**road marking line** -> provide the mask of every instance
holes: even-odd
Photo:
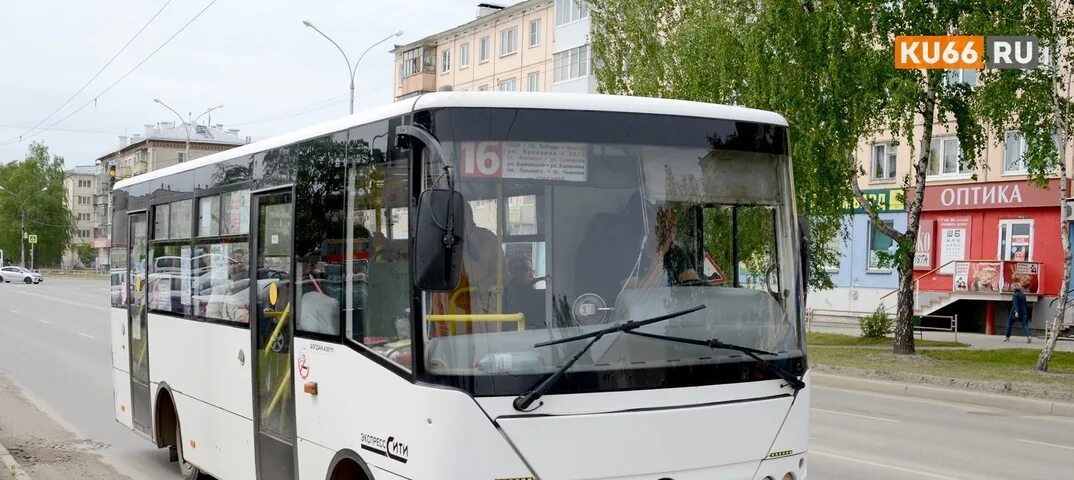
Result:
[[[1032,444],[1047,446],[1071,450],[1074,450],[1074,447],[1070,446],[1060,445],[1048,443],[1029,440],[1023,439],[1016,439],[1016,441]]]
[[[36,321],[46,324],[50,324],[51,323],[50,321],[38,318],[35,318]]]
[[[807,452],[814,454],[833,458],[872,466],[921,476],[943,480],[960,480],[960,479],[930,472],[893,465],[857,458],[840,455],[828,452],[820,451],[815,449],[811,449]]]
[[[811,408],[811,410],[826,413],[849,416],[874,420],[895,423],[901,423],[901,420],[897,420],[893,419],[878,417],[851,413],[832,410],[821,409],[817,408]]]
[[[80,336],[91,339],[95,338],[91,335],[86,333],[80,332],[76,333]]]

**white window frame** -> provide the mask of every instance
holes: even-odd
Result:
[[[510,92],[518,91],[518,79],[515,77],[511,77],[500,81],[497,86],[497,91],[512,91]],[[506,89],[505,86],[510,86],[510,89]]]
[[[934,174],[932,166],[932,145],[930,145],[930,162],[927,168],[927,178],[934,178],[938,179],[945,178],[969,178],[973,172],[966,170],[962,160],[961,151],[961,147],[956,136],[933,136],[932,142],[939,142],[939,150],[937,155],[938,163],[937,170]],[[946,154],[946,149],[952,140],[955,146],[958,150],[957,157],[957,172],[948,172],[944,171],[944,166]]]
[[[451,49],[446,49],[441,52],[441,74],[449,73],[451,70]]]
[[[1024,261],[1032,262],[1036,249],[1034,244],[1035,236],[1035,221],[1031,218],[1025,218],[1023,219],[1006,219],[1000,220],[997,229],[997,254],[996,258],[999,260],[1014,260],[1007,257],[1006,253],[1009,253],[1010,241],[1013,234],[1012,226],[1016,224],[1029,224],[1029,254]]]
[[[892,271],[891,267],[885,267],[873,266],[872,250],[873,230],[875,229],[873,221],[869,220],[867,223],[867,230],[866,269],[867,273],[889,273]],[[882,222],[894,228],[894,220],[881,220]],[[892,246],[896,245],[895,240],[892,238]]]
[[[835,236],[828,241],[827,248],[835,252],[834,264],[827,264],[822,267],[826,273],[838,273],[840,269],[843,250],[846,248],[846,242],[841,235],[837,233]]]
[[[541,45],[542,41],[542,19],[540,18],[529,21],[529,30],[528,47],[531,48]]]
[[[177,154],[177,161],[178,163],[182,163],[186,161],[187,160],[185,151],[178,151]]]
[[[478,91],[488,91],[488,86],[487,84],[485,85],[481,85],[478,87]]]
[[[591,59],[589,53],[589,44],[555,53],[553,56],[553,84],[561,83],[587,77],[590,73],[591,69]]]
[[[554,9],[555,13],[556,26],[560,26],[565,25],[582,20],[589,17],[589,13],[588,6],[581,0],[556,0]]]
[[[540,74],[539,70],[534,72],[530,72],[527,76],[527,91],[540,91]]]
[[[469,42],[459,45],[458,66],[460,70],[469,68],[470,64],[470,46]]]
[[[1025,155],[1027,147],[1025,136],[1020,131],[1008,131],[1004,133],[1003,166],[1003,174],[1008,175],[1018,175],[1027,173],[1027,168],[1025,162]],[[1019,142],[1019,157],[1017,161],[1022,167],[1019,169],[1013,169],[1009,168],[1012,163],[1008,161],[1008,149],[1012,140]]]
[[[511,27],[500,32],[500,49],[499,56],[502,57],[508,56],[518,52],[518,37],[519,31],[518,27]]]
[[[972,87],[976,86],[978,78],[978,74],[977,70],[971,69],[949,69],[944,71],[944,80],[945,84],[950,85],[959,83],[963,83]]]
[[[878,142],[873,144],[871,151],[871,170],[870,179],[875,183],[889,183],[895,181],[897,172],[897,147],[890,142]],[[883,171],[877,171],[879,166]],[[880,152],[881,148],[884,151]]]
[[[491,57],[491,36],[486,35],[486,36],[480,38],[478,42],[479,44],[479,63],[485,63],[489,61]]]
[[[409,77],[418,74],[422,72],[422,47],[417,47],[403,52],[402,56],[401,71],[401,79]]]

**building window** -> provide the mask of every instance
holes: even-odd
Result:
[[[999,251],[997,256],[1000,260],[1019,261],[1032,261],[1032,249],[1034,233],[1034,225],[1033,220],[1001,220],[999,226]]]
[[[441,52],[441,72],[444,73],[451,71],[451,50],[445,50]]]
[[[556,9],[556,26],[561,25],[589,17],[589,11],[583,0],[557,0],[555,5]]]
[[[488,85],[482,85],[478,87],[478,91],[487,91],[488,89]]]
[[[498,89],[500,91],[517,91],[517,79],[513,78],[503,80],[499,82]]]
[[[540,72],[530,72],[527,77],[527,91],[540,91]]]
[[[954,70],[945,70],[945,84],[952,85],[959,83],[964,83],[971,87],[976,86],[977,76],[977,70],[971,69],[954,69]]]
[[[469,43],[465,43],[459,46],[459,53],[458,58],[459,68],[462,69],[468,68],[470,64],[470,51]]]
[[[837,233],[827,243],[826,250],[832,254],[831,262],[827,262],[822,266],[826,272],[835,273],[839,271],[840,267],[840,262],[842,253],[845,246],[845,242],[841,235]]]
[[[554,54],[554,83],[570,80],[587,76],[589,72],[589,55],[588,44],[578,47]]]
[[[403,52],[402,69],[402,77],[405,78],[420,73],[421,69],[421,65],[422,49],[420,47]]]
[[[895,242],[871,222],[869,224],[870,234],[868,238],[868,270],[879,271],[889,271],[891,267],[894,254],[896,253],[897,246]],[[884,221],[888,226],[893,227],[894,221]]]
[[[79,234],[80,238],[90,238],[91,235],[90,230],[80,230]]]
[[[490,36],[484,36],[479,41],[479,62],[483,62],[488,61],[490,54]]]
[[[177,152],[177,162],[179,163],[183,163],[186,159],[186,153],[183,151],[179,151],[181,152]]]
[[[540,18],[529,21],[529,41],[528,46],[533,47],[539,45],[541,42],[541,34],[542,20]]]
[[[878,143],[873,145],[872,180],[890,180],[895,178],[896,174],[897,159],[896,154],[896,147],[888,143]]]
[[[505,30],[501,32],[500,51],[500,56],[506,56],[517,52],[518,48],[518,27]]]
[[[928,169],[928,175],[933,176],[956,175],[962,174],[965,171],[961,157],[959,145],[957,138],[951,137],[943,137],[939,138],[933,138],[930,148],[930,155]]]
[[[1024,159],[1024,155],[1026,151],[1026,142],[1024,137],[1020,132],[1010,131],[1005,133],[1004,146],[1004,173],[1025,173],[1026,167]]]

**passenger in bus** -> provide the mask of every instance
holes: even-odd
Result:
[[[497,305],[494,289],[498,282],[503,260],[499,239],[495,233],[476,224],[473,219],[473,211],[469,202],[463,202],[465,209],[462,271],[457,288],[451,292],[435,293],[432,297],[432,313],[481,314],[496,313]],[[476,322],[461,323],[456,331],[468,333],[488,331],[487,326],[477,326]],[[445,335],[449,332],[446,324],[437,324],[438,335]]]
[[[535,289],[537,283],[548,278],[542,277],[535,278],[531,260],[524,256],[516,256],[509,259],[507,266],[508,278],[504,291],[504,313],[523,313],[525,317],[525,329],[541,329],[546,328],[544,294],[542,290]]]
[[[301,299],[298,314],[297,330],[333,335],[339,335],[339,322],[340,302],[326,293],[325,276],[319,267],[320,254],[314,253],[302,259],[299,264],[303,269],[303,274],[299,281]]]

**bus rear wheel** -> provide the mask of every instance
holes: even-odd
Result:
[[[177,423],[175,430],[175,437],[177,460],[181,474],[184,480],[197,480],[203,478],[199,469],[185,460],[183,453],[183,443],[181,429]]]

